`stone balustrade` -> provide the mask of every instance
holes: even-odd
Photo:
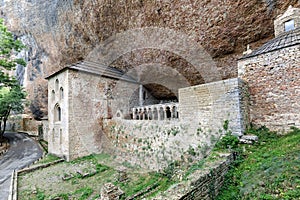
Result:
[[[174,119],[178,119],[179,117],[178,113],[179,109],[179,103],[172,103],[174,102],[170,103],[142,106],[132,108],[133,118],[135,120],[165,120],[170,119],[168,120]]]

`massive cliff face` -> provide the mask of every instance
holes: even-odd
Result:
[[[213,59],[222,79],[237,77],[236,59],[241,55],[248,43],[254,48],[273,37],[273,19],[286,10],[289,5],[300,7],[299,0],[288,0],[284,1],[270,0],[261,1],[255,0],[222,1],[216,0],[208,0],[198,1],[192,0],[184,1],[176,0],[172,1],[132,0],[124,0],[120,1],[112,0],[50,0],[0,0],[1,14],[10,30],[20,37],[28,47],[26,56],[28,63],[25,84],[29,94],[29,98],[32,103],[30,107],[36,118],[42,117],[47,111],[46,81],[44,77],[66,65],[86,58],[97,45],[115,35],[132,29],[150,27],[156,27],[165,28],[181,32],[192,38],[196,44],[203,47]],[[126,65],[131,65],[137,63],[142,63],[154,55],[162,55],[159,59],[164,58],[163,63],[184,68],[185,76],[192,85],[204,82],[194,72],[189,74],[190,64],[177,55],[164,51],[144,49],[123,55],[111,63],[112,65],[126,70]],[[155,90],[154,86],[148,89]]]

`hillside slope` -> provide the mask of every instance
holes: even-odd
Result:
[[[260,139],[259,143],[253,146],[247,147],[247,151],[242,155],[245,157],[237,161],[237,166],[232,169],[228,175],[228,179],[218,199],[220,200],[235,199],[282,199],[300,199],[300,129],[293,129],[288,135],[282,136],[277,136],[264,128],[262,128],[253,132],[259,135]]]

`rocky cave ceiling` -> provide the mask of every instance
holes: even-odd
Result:
[[[254,49],[273,37],[273,22],[274,18],[285,11],[289,5],[300,7],[300,2],[296,0],[279,1],[275,0],[246,0],[230,1],[208,0],[200,1],[196,0],[180,1],[181,0],[167,1],[137,0],[113,1],[109,0],[89,0],[83,1],[75,0],[53,1],[42,0],[36,1],[20,0],[0,1],[0,17],[4,18],[8,28],[21,38],[28,47],[27,60],[28,77],[24,79],[29,99],[32,103],[32,112],[38,113],[35,118],[39,118],[47,114],[47,81],[43,78],[69,64],[85,59],[92,50],[100,43],[114,35],[132,29],[148,27],[160,27],[182,32],[188,36],[195,39],[195,44],[203,47],[216,63],[221,79],[237,77],[237,60],[242,54],[248,44]],[[111,65],[126,71],[139,65],[144,71],[155,64],[159,67],[166,68],[170,67],[182,75],[187,80],[187,84],[192,85],[203,83],[203,76],[197,72],[189,62],[179,54],[175,54],[170,51],[161,51],[148,48],[129,52],[118,57]],[[147,81],[149,90],[163,91],[159,86]],[[163,92],[168,96],[168,91]],[[156,94],[158,98],[161,94]]]

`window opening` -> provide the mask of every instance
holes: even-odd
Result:
[[[64,92],[62,86],[60,89],[60,99],[63,99],[64,97]]]
[[[54,110],[55,111],[54,116],[54,120],[55,122],[60,121],[61,121],[61,109],[59,105],[57,103]]]
[[[59,81],[60,80],[56,79],[55,84],[55,90],[58,91],[59,87]]]
[[[294,20],[290,20],[284,23],[285,32],[287,32],[295,29],[295,27]]]

